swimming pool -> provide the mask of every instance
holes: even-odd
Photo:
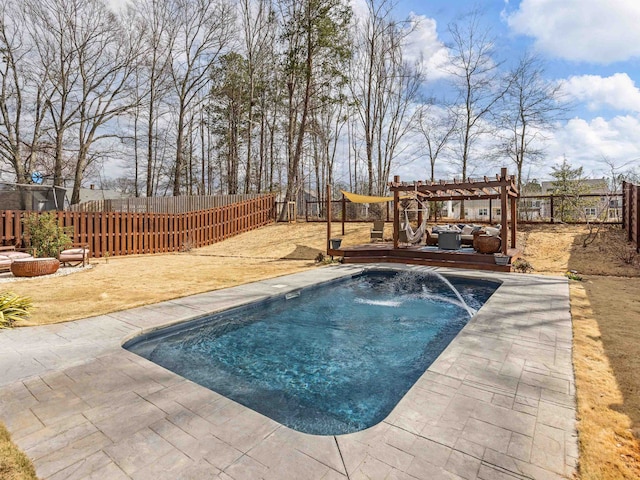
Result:
[[[408,390],[469,320],[469,315],[446,284],[430,274],[391,271],[369,271],[351,278],[313,287],[162,330],[135,339],[125,344],[125,348],[292,428],[306,433],[328,435],[348,433],[368,428],[384,419]],[[477,310],[498,287],[498,283],[447,277],[471,307]]]

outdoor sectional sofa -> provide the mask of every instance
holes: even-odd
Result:
[[[457,225],[441,225],[432,227],[431,231],[426,231],[427,236],[426,243],[428,245],[438,245],[438,234],[441,232],[456,232],[460,233],[461,241],[462,245],[473,245],[474,237],[474,232],[482,232],[489,235],[495,236],[499,236],[500,232],[500,228],[486,226],[482,226],[470,224],[466,225],[462,223]]]
[[[16,250],[15,246],[0,246],[0,271],[9,271],[14,260],[22,258],[30,258],[33,256],[25,252]]]

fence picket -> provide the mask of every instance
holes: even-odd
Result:
[[[191,201],[191,205],[199,207],[197,211],[174,213],[141,213],[137,211],[138,206],[123,204],[126,208],[121,211],[68,211],[54,212],[61,226],[73,228],[73,232],[69,235],[74,243],[89,245],[92,257],[102,257],[106,254],[119,255],[180,251],[188,242],[195,247],[209,245],[272,222],[275,199],[274,195],[246,196],[238,195],[237,203],[227,203],[217,196],[214,201],[219,205],[214,208],[199,208],[212,200],[198,199]],[[30,212],[5,210],[0,212],[0,245],[14,245],[23,243],[23,225],[22,218]],[[184,198],[174,204],[179,209],[188,206],[188,200]],[[151,208],[158,206],[155,199],[144,199],[147,206]],[[115,202],[102,201],[102,205]]]

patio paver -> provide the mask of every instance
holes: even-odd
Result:
[[[563,278],[453,270],[449,273],[503,281],[499,289],[414,385],[384,421],[364,431],[338,436],[317,436],[299,433],[121,348],[122,343],[135,335],[177,322],[360,272],[362,265],[334,266],[67,323],[0,332],[0,360],[6,367],[0,374],[0,416],[16,442],[33,460],[40,478],[57,479],[103,478],[108,479],[300,479],[548,479],[571,478],[575,471],[578,452],[575,425],[575,386],[571,358],[571,324],[567,281]],[[378,265],[420,271],[429,268],[416,266]]]

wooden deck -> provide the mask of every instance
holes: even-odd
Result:
[[[376,243],[345,247],[335,250],[330,249],[327,254],[334,256],[343,257],[344,263],[399,263],[483,270],[506,272],[511,272],[511,263],[517,259],[520,253],[518,249],[508,248],[508,254],[511,258],[508,265],[496,265],[493,254],[482,254],[475,252],[471,247],[458,250],[442,250],[435,247],[421,246],[408,246],[394,249],[392,243]]]

